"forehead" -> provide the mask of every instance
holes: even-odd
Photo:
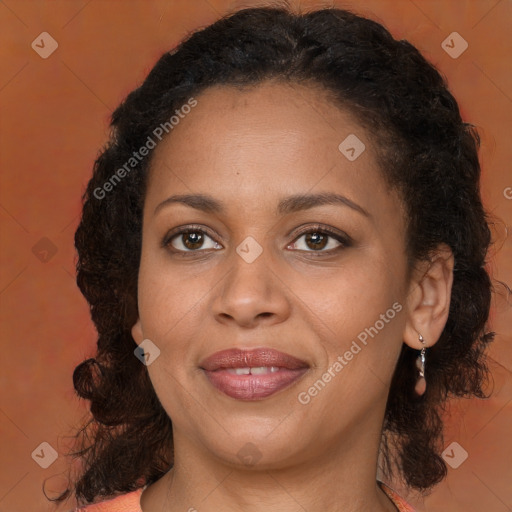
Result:
[[[195,98],[197,105],[192,108],[154,150],[145,200],[144,210],[154,212],[157,206],[169,196],[179,194],[200,194],[213,196],[219,202],[227,205],[230,218],[239,217],[241,223],[257,217],[262,222],[262,211],[275,214],[279,202],[292,195],[332,193],[340,194],[358,204],[377,220],[376,228],[386,232],[391,229],[403,234],[405,223],[405,210],[399,193],[389,187],[377,162],[377,141],[355,118],[350,112],[334,103],[332,95],[321,88],[270,82],[242,89],[224,86],[218,86],[207,89]]]
[[[207,181],[213,186],[223,181],[227,174],[232,178],[236,175],[239,185],[248,186],[272,175],[274,185],[283,180],[290,188],[295,183],[312,187],[321,177],[328,174],[340,177],[347,173],[354,186],[367,186],[369,179],[380,179],[380,170],[376,162],[375,142],[349,112],[335,105],[331,94],[319,87],[276,82],[268,82],[242,89],[231,86],[217,86],[209,88],[195,98],[198,104],[175,125],[170,133],[157,147],[153,156],[150,182],[171,182],[196,189]],[[355,152],[357,158],[351,161],[346,156],[353,157]]]

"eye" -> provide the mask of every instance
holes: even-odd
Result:
[[[342,247],[347,247],[351,245],[350,238],[325,228],[310,228],[309,230],[304,232],[291,244],[286,248],[309,252],[330,252]]]
[[[212,239],[204,230],[196,228],[187,228],[171,234],[167,236],[163,242],[163,246],[170,246],[177,251],[186,252],[192,252],[197,251],[200,249],[204,250],[211,249],[222,249],[222,246]]]

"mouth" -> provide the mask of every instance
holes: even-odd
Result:
[[[308,371],[309,366],[306,362],[288,354],[269,348],[259,348],[251,350],[230,349],[215,353],[204,360],[200,365],[210,383],[218,390],[226,395],[239,400],[251,401],[264,399],[293,384]]]

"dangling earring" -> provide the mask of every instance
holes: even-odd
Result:
[[[425,367],[425,354],[426,352],[425,341],[422,335],[419,333],[419,340],[423,345],[421,352],[416,361],[416,365],[419,371],[419,376],[416,383],[415,387],[415,391],[420,397],[424,394],[426,390]]]

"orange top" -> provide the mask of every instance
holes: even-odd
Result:
[[[135,491],[122,495],[118,496],[113,499],[75,509],[75,512],[142,512],[140,501],[140,497],[145,487],[143,487]],[[386,485],[379,481],[381,487],[400,512],[415,512],[411,505],[407,504],[396,492]]]

